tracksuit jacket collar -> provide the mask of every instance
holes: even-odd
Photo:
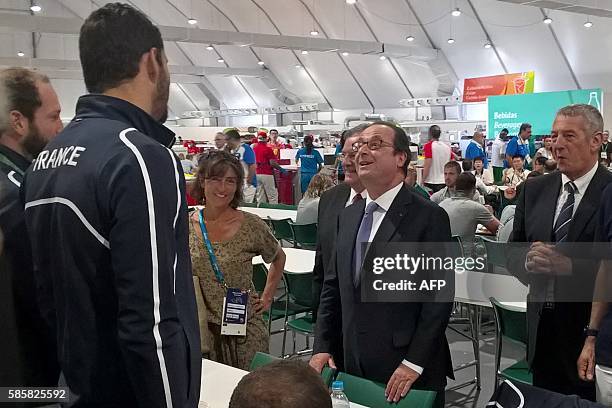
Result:
[[[77,103],[75,121],[91,118],[103,118],[117,120],[135,128],[140,132],[154,139],[166,147],[171,147],[174,143],[176,134],[162,124],[156,121],[147,113],[135,105],[122,99],[100,94],[89,94],[80,97]]]

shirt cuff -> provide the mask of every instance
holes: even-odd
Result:
[[[401,363],[410,368],[416,372],[420,375],[422,374],[424,369],[423,368],[404,359]]]

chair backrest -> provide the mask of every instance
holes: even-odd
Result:
[[[522,311],[518,311],[504,305],[496,300],[495,298],[491,297],[490,301],[493,307],[495,317],[500,335],[505,338],[522,344],[526,346],[528,341],[527,323],[526,312]]]
[[[300,224],[290,223],[291,227],[293,231],[293,235],[295,240],[297,244],[301,246],[312,247],[316,246],[317,238],[317,223],[309,224]]]
[[[253,265],[252,282],[254,286],[256,291],[260,294],[264,291],[267,280],[267,276],[268,270],[264,264],[259,263]]]
[[[279,240],[283,239],[292,241],[294,240],[293,233],[290,223],[292,220],[288,218],[279,220],[271,219],[270,221],[272,226],[273,232],[275,237]]]
[[[489,238],[483,237],[478,237],[483,243],[486,251],[487,263],[492,265],[506,268],[507,264],[506,259],[505,247],[507,244],[493,240]]]
[[[373,408],[379,408],[391,406],[386,400],[385,393],[386,385],[341,372],[337,376],[336,380],[344,382],[344,393],[350,401],[355,403]],[[428,408],[433,407],[436,397],[436,391],[415,390],[411,389],[408,394],[397,403],[392,406],[399,408]]]
[[[296,211],[298,206],[286,204],[278,204],[264,203],[260,203],[258,206],[261,208],[279,209],[284,210],[291,210]]]
[[[331,384],[335,373],[335,370],[328,366],[326,366],[322,369],[321,375],[323,382],[328,388]]]
[[[451,243],[450,248],[448,248],[450,258],[451,257],[456,258],[463,257],[464,255],[464,250],[463,243],[460,237],[454,234],[451,238]]]
[[[258,368],[266,365],[278,360],[280,360],[280,358],[261,352],[256,352],[256,353],[251,362],[249,367],[249,371],[252,371]]]
[[[299,306],[310,307],[312,306],[312,287],[313,273],[297,273],[285,272],[284,274],[287,286],[287,292],[294,302]]]
[[[240,206],[245,207],[257,207],[257,203],[252,202],[250,203],[246,202],[242,202],[240,205]]]

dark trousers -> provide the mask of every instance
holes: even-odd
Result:
[[[537,387],[567,395],[575,394],[584,399],[595,401],[595,382],[586,382],[579,379],[577,371],[577,360],[583,347],[583,337],[574,333],[568,333],[566,317],[556,309],[544,309],[540,318],[537,337],[536,353],[532,368],[533,374],[533,385]]]
[[[434,193],[442,189],[447,185],[443,184],[438,184],[424,183],[426,187],[430,188],[432,191]]]

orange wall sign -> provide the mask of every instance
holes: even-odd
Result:
[[[488,96],[508,95],[534,93],[534,80],[535,74],[533,70],[528,72],[473,78],[469,78],[464,80],[463,102],[484,102]]]

